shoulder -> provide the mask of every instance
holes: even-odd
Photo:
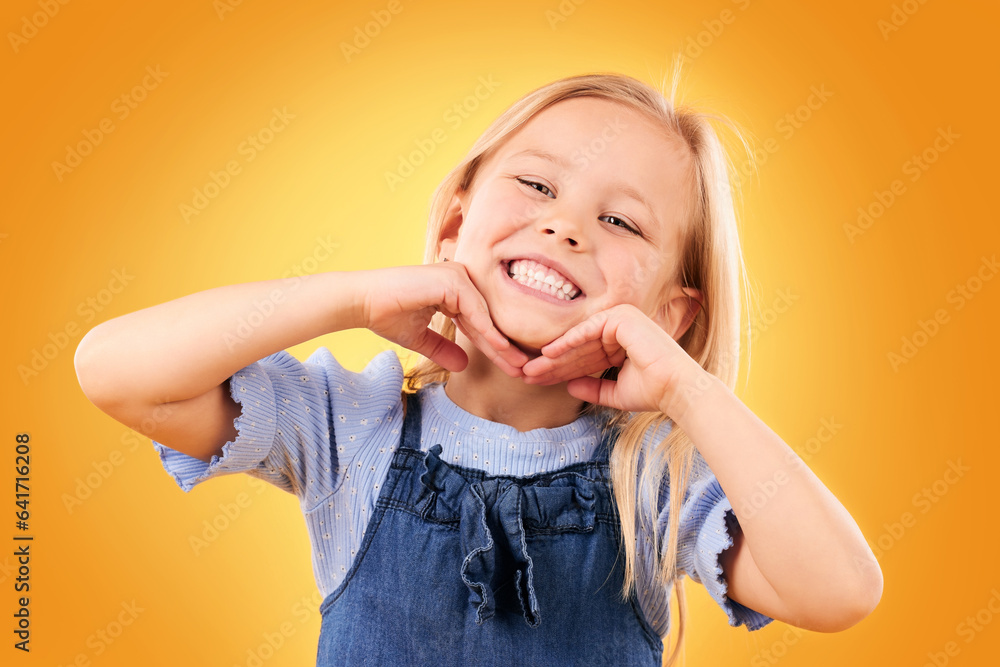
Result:
[[[640,435],[634,437],[642,437],[640,461],[640,469],[645,470],[646,466],[658,467],[663,471],[660,480],[660,509],[667,509],[669,489],[676,481],[682,484],[682,502],[686,505],[699,499],[703,500],[710,495],[714,501],[721,492],[705,492],[718,486],[714,473],[698,450],[696,446],[684,437],[682,430],[675,433],[673,420],[666,418],[650,420]],[[678,462],[682,464],[675,472],[681,473],[679,480],[672,480],[669,462],[678,452],[683,452]],[[690,462],[689,468],[683,462]]]
[[[402,364],[397,354],[392,350],[386,350],[378,354],[369,361],[363,370],[357,372],[349,370],[340,363],[327,347],[318,347],[305,363],[324,368],[338,376],[368,383],[388,381],[390,375],[396,377],[401,384],[403,373]]]
[[[386,415],[401,408],[401,393],[403,382],[403,367],[395,351],[385,351],[375,356],[361,371],[355,372],[344,367],[326,347],[320,347],[303,362],[284,350],[264,358],[239,372],[233,378],[235,393],[253,399],[267,396],[274,404],[280,418],[286,415],[301,427],[303,420],[310,423],[324,415],[328,421],[321,430],[325,433],[329,431],[345,432],[345,440],[349,442],[368,439],[377,425],[383,422]]]
[[[314,379],[321,383],[331,411],[330,420],[337,431],[348,430],[358,437],[366,438],[365,433],[381,422],[384,415],[401,410],[401,394],[404,377],[403,366],[395,352],[390,350],[379,353],[360,371],[351,371],[342,366],[326,347],[320,347],[310,356],[306,363]]]
[[[267,363],[275,370],[285,372],[283,376],[302,383],[319,382],[331,396],[331,401],[348,400],[352,402],[365,403],[377,402],[384,395],[392,396],[397,404],[403,382],[403,367],[396,353],[390,350],[379,353],[360,371],[352,371],[343,366],[326,347],[320,347],[304,362],[299,362],[285,351],[263,359],[260,363]]]
[[[373,358],[361,372],[355,372],[346,368],[324,347],[320,347],[305,361],[301,361],[287,351],[280,351],[265,357],[235,373],[231,379],[234,385],[241,387],[240,392],[255,390],[267,391],[269,384],[276,395],[287,397],[293,394],[329,394],[331,403],[347,400],[349,404],[378,403],[386,397],[394,397],[397,404],[403,381],[403,371],[401,362],[394,351],[384,351]]]

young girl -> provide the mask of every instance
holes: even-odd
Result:
[[[521,98],[493,123],[434,193],[425,265],[367,271],[322,273],[301,281],[275,280],[212,289],[104,322],[86,335],[75,356],[80,383],[89,400],[123,424],[141,424],[182,489],[219,475],[243,471],[297,495],[309,529],[315,574],[324,599],[318,664],[596,664],[660,665],[670,621],[669,593],[676,589],[683,623],[682,587],[674,581],[685,574],[705,585],[733,624],[758,629],[775,619],[816,631],[845,630],[871,612],[882,595],[880,567],[848,512],[780,438],[750,412],[732,392],[738,370],[741,258],[725,154],[705,115],[679,108],[645,83],[621,75],[586,75],[556,81]],[[303,363],[282,350],[332,331],[362,326],[427,358],[408,372],[393,352],[382,352],[361,373],[348,372],[322,347]],[[248,336],[236,334],[236,326],[265,302],[274,308]]]

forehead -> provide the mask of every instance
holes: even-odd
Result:
[[[586,178],[593,185],[625,186],[637,191],[649,202],[660,221],[679,221],[684,219],[690,195],[691,154],[682,139],[646,115],[621,103],[593,97],[581,97],[561,101],[538,113],[512,135],[496,155],[496,163],[541,164],[567,178]]]
[[[666,147],[675,151],[683,148],[682,141],[649,117],[639,111],[619,102],[595,97],[580,97],[560,101],[536,114],[508,140],[507,145],[544,140],[570,148],[603,138],[611,149],[612,142],[629,144],[632,140],[655,141],[661,148]]]

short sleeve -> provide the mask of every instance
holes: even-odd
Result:
[[[772,618],[742,605],[727,596],[727,585],[719,559],[720,554],[733,544],[732,531],[737,530],[739,525],[730,503],[716,478],[701,456],[696,453],[688,481],[688,486],[681,512],[678,533],[677,568],[693,580],[704,585],[711,596],[727,614],[730,626],[746,625],[748,630],[757,630],[772,622]],[[667,509],[663,509],[660,519],[661,529],[666,527]]]
[[[223,446],[222,454],[206,462],[152,441],[165,469],[185,492],[206,480],[223,475],[241,472],[257,477],[297,496],[305,507],[316,504],[334,492],[340,481],[339,471],[367,441],[381,417],[399,403],[402,384],[402,370],[397,356],[391,352],[380,353],[360,374],[343,369],[326,348],[320,348],[304,363],[284,351],[268,356],[234,373],[229,379],[230,396],[241,406],[241,413],[234,421],[237,437]]]

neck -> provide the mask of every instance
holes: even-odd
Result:
[[[465,411],[483,419],[508,425],[522,432],[540,428],[555,428],[569,424],[578,418],[583,402],[568,394],[565,383],[547,386],[525,384],[520,378],[512,378],[499,369],[460,332],[456,332],[456,341],[467,353],[470,361],[466,369],[458,373],[452,373],[444,388],[450,400]]]

